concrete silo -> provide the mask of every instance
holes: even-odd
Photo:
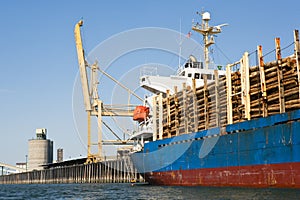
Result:
[[[28,143],[29,147],[28,156],[28,169],[29,171],[34,170],[39,170],[44,168],[40,165],[43,165],[48,164],[53,162],[53,141],[47,139],[47,129],[43,128],[41,129],[36,129],[36,139],[30,139]]]

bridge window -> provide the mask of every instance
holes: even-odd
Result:
[[[199,73],[195,73],[194,77],[195,79],[199,79],[200,78],[200,74]]]
[[[207,80],[214,80],[211,78],[213,78],[212,74],[201,74],[201,79],[204,79],[204,75],[207,75]]]

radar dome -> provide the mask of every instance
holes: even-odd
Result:
[[[208,12],[204,12],[202,15],[202,19],[205,20],[210,20],[210,13]]]

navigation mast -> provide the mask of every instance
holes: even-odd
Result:
[[[205,65],[205,69],[209,69],[209,65],[210,61],[209,56],[209,46],[215,43],[214,41],[214,37],[213,35],[221,33],[222,30],[221,29],[222,26],[226,26],[229,24],[223,24],[215,26],[209,26],[210,14],[209,12],[203,12],[202,14],[201,12],[202,18],[202,24],[196,23],[196,24],[192,26],[192,30],[193,30],[203,35],[204,45],[204,51]],[[199,14],[199,12],[196,13]]]

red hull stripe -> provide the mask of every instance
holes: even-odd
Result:
[[[146,173],[145,176],[146,180],[151,184],[164,185],[196,186],[226,186],[249,187],[270,187],[293,188],[300,188],[300,162],[295,163],[271,164],[266,165],[244,166],[238,167],[216,168],[186,170],[182,170],[162,172],[156,172]]]

